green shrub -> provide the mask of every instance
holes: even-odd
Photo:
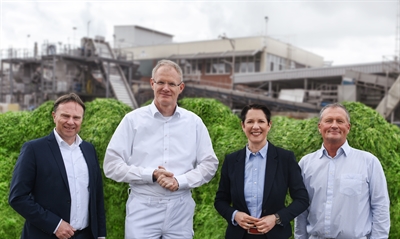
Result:
[[[0,238],[14,239],[19,237],[24,221],[7,203],[11,174],[21,146],[25,141],[44,136],[50,133],[54,126],[51,114],[53,102],[48,101],[32,112],[11,112],[0,115],[0,144],[4,148],[0,148]],[[346,102],[345,105],[350,112],[352,125],[348,138],[349,144],[354,147],[371,152],[379,158],[384,168],[388,183],[391,202],[391,227],[390,238],[400,238],[400,203],[399,198],[400,180],[397,175],[400,169],[400,129],[393,125],[389,124],[375,111],[360,103],[352,103]],[[239,118],[231,112],[229,108],[215,99],[184,98],[178,101],[180,106],[193,112],[200,116],[208,128],[215,152],[220,162],[219,169],[222,165],[225,155],[244,147],[247,140],[241,128]],[[86,110],[80,136],[95,145],[101,168],[106,148],[113,133],[123,116],[132,109],[118,101],[111,99],[97,99],[86,103]],[[320,148],[323,143],[317,129],[318,118],[299,120],[274,115],[272,119],[273,124],[268,139],[275,145],[294,151],[298,160],[304,155]],[[193,194],[196,204],[194,223],[195,239],[219,239],[224,237],[226,225],[225,220],[214,210],[213,203],[220,176],[220,170],[218,170],[215,177],[207,184],[193,190]],[[124,238],[125,203],[128,195],[127,191],[128,185],[124,183],[117,183],[109,179],[104,178],[105,205],[106,209],[108,238],[113,239]]]
[[[10,181],[16,158],[18,157],[18,153],[10,151],[4,148],[0,148],[0,223],[0,238],[8,238],[12,239],[20,238],[22,227],[25,220],[11,208],[8,203],[9,187]]]

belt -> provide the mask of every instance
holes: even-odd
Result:
[[[263,235],[264,233],[259,232],[256,227],[250,227],[247,231],[248,234],[257,235]]]
[[[90,233],[89,228],[90,227],[87,227],[81,230],[77,230],[75,231],[73,237],[72,235],[71,239],[76,238],[81,234],[88,233]]]

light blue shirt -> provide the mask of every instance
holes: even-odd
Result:
[[[329,238],[346,239],[360,238],[366,236],[371,239],[384,238],[388,238],[390,225],[389,199],[386,180],[382,167],[378,159],[370,153],[350,147],[347,141],[338,149],[335,157],[330,157],[323,145],[320,150],[304,156],[299,163],[302,170],[302,176],[310,198],[310,207],[295,219],[295,239],[322,238]]]
[[[256,153],[252,153],[246,146],[246,154],[244,184],[244,193],[247,206],[252,217],[260,218],[262,210],[262,204],[263,198],[265,177],[266,167],[266,158],[268,147],[268,142],[261,150]],[[238,225],[234,220],[237,210],[232,214],[232,221],[234,225]]]

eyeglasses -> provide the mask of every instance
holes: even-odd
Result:
[[[183,82],[182,80],[179,84],[172,83],[168,83],[161,81],[156,81],[153,79],[152,79],[154,83],[158,85],[163,87],[165,84],[168,84],[169,87],[172,88],[180,86]]]

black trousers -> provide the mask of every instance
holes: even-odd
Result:
[[[86,228],[82,230],[76,231],[72,237],[69,239],[94,239],[92,235],[91,231],[89,227]]]

